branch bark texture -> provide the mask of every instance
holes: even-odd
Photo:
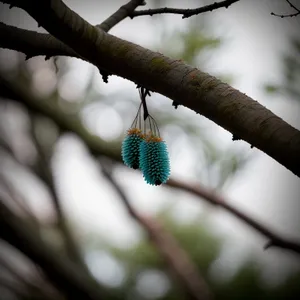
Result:
[[[1,22],[0,23],[0,35],[1,39],[0,46],[7,49],[16,50],[25,54],[26,54],[26,59],[29,59],[35,56],[44,55],[48,58],[55,56],[63,56],[80,57],[73,49],[67,46],[49,34],[41,33],[24,29],[18,28],[14,26],[7,25]]]
[[[42,26],[52,35],[88,61],[109,72],[140,84],[148,89],[159,93],[183,105],[208,118],[240,138],[266,153],[295,174],[300,177],[300,132],[288,124],[256,101],[225,83],[210,75],[190,66],[179,60],[175,60],[109,34],[87,22],[69,8],[60,0],[53,0],[43,1],[33,0],[27,1],[16,0],[12,1],[1,1],[5,3],[13,4],[24,9]]]

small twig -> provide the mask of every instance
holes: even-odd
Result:
[[[186,191],[198,196],[207,201],[211,204],[222,207],[255,229],[261,234],[271,240],[264,248],[265,249],[272,247],[271,246],[284,248],[292,251],[300,255],[300,243],[286,239],[273,232],[260,223],[250,217],[238,209],[230,205],[228,200],[223,197],[215,192],[204,187],[199,184],[195,185],[195,184],[184,183],[183,181],[179,181],[171,179],[167,182],[168,186]]]
[[[212,296],[206,283],[186,253],[179,245],[172,235],[164,229],[162,225],[158,221],[153,219],[148,216],[145,216],[137,212],[132,206],[125,193],[111,174],[111,170],[107,170],[104,162],[102,165],[102,172],[107,179],[113,186],[126,207],[129,213],[148,233],[150,239],[174,273],[183,285],[191,298],[196,300],[211,299]]]
[[[143,16],[147,15],[152,16],[156,14],[163,14],[167,13],[178,14],[182,15],[182,19],[186,18],[206,12],[212,11],[223,7],[227,8],[234,3],[240,1],[238,0],[226,0],[224,1],[216,2],[212,4],[204,6],[199,8],[193,9],[184,9],[168,8],[168,7],[156,9],[152,9],[136,11],[132,12],[130,16],[132,18],[139,16]]]
[[[95,26],[107,32],[120,22],[133,13],[136,8],[137,7],[141,5],[145,5],[145,4],[144,0],[131,0],[126,4],[122,6],[114,13],[110,16],[104,21],[100,24]]]
[[[277,14],[273,12],[271,12],[271,15],[282,18],[291,17],[295,17],[299,15],[300,15],[300,9],[299,9],[288,0],[285,1],[290,5],[291,9],[292,8],[297,12],[289,14],[284,15],[280,14]]]

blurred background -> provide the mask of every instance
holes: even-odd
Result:
[[[103,287],[103,297],[107,299],[186,299],[183,288],[171,274],[159,252],[149,240],[145,230],[128,212],[115,185],[121,189],[134,209],[140,213],[160,222],[175,238],[207,282],[216,299],[300,299],[300,258],[289,251],[276,248],[262,249],[268,240],[246,224],[221,208],[212,206],[202,199],[184,191],[165,186],[154,187],[146,184],[139,171],[132,170],[104,155],[96,155],[88,149],[87,144],[98,144],[109,153],[119,153],[121,143],[136,114],[139,103],[138,91],[133,83],[111,75],[108,84],[104,83],[96,67],[75,58],[55,57],[45,61],[44,57],[35,57],[25,61],[26,55],[0,48],[0,74],[28,92],[27,106],[0,95],[0,199],[10,207],[21,220],[34,226],[43,240],[47,241],[53,251],[67,260],[77,259],[83,269]],[[187,63],[220,78],[251,97],[300,130],[300,38],[299,33],[300,17],[282,18],[271,16],[271,12],[280,14],[293,13],[292,9],[284,0],[241,1],[229,7],[185,19],[178,15],[162,15],[127,18],[112,29],[111,34],[174,58],[182,59]],[[300,222],[299,179],[268,156],[243,141],[232,141],[232,135],[209,120],[182,106],[174,109],[170,100],[154,92],[148,101],[148,109],[157,122],[170,153],[171,177],[179,181],[203,185],[223,195],[230,205],[236,207],[277,233],[288,238],[300,239]],[[3,241],[0,241],[0,299],[65,299],[59,290],[54,289],[34,262]],[[66,0],[65,3],[92,24],[99,24],[126,1]],[[34,20],[21,10],[1,4],[1,21],[7,24],[42,32]],[[157,1],[147,1],[147,8],[169,7],[194,8],[213,2],[209,1]],[[45,104],[46,109],[39,111],[30,107],[30,100]],[[71,132],[62,127],[64,122],[75,131]]]

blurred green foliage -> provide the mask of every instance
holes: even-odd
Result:
[[[289,53],[284,54],[282,61],[282,84],[273,83],[269,83],[265,85],[265,91],[269,93],[276,93],[286,95],[291,99],[297,102],[300,102],[300,84],[299,86],[300,80],[300,40],[294,39],[291,41],[291,45]]]
[[[204,52],[208,50],[212,50],[215,49],[221,45],[221,39],[213,37],[206,32],[205,28],[207,28],[203,22],[195,21],[192,20],[188,22],[188,27],[185,31],[176,30],[168,34],[163,35],[164,42],[163,47],[165,53],[172,57],[180,59],[191,65],[204,67],[205,63]]]

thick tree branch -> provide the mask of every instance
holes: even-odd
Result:
[[[4,48],[18,51],[26,54],[26,59],[29,59],[35,56],[44,55],[48,58],[55,56],[68,56],[80,58],[80,56],[71,48],[67,46],[60,41],[53,37],[52,35],[18,28],[13,26],[7,25],[1,22],[0,23],[0,47]]]
[[[178,14],[182,15],[182,19],[186,18],[206,12],[212,11],[223,7],[227,8],[234,3],[240,1],[238,0],[224,0],[226,1],[215,2],[212,4],[201,7],[194,9],[185,9],[167,8],[169,7],[154,9],[142,10],[138,11],[134,11],[130,16],[132,18],[139,16],[143,16],[147,15],[152,16],[156,14],[166,14],[164,13]]]
[[[137,7],[141,5],[145,5],[145,4],[144,0],[131,0],[126,4],[122,6],[113,14],[104,21],[101,24],[96,26],[97,27],[107,32],[113,27],[124,19],[132,14]]]
[[[0,44],[0,47],[8,49],[20,51],[26,54],[26,59],[41,55],[46,55],[45,61],[46,60],[53,56],[69,56],[84,59],[78,55],[78,54],[55,38],[50,34],[44,34],[32,31],[21,29],[13,26],[9,26],[1,22],[0,23],[0,35],[3,40]],[[106,32],[108,32],[113,27],[127,17],[140,5],[145,5],[144,0],[132,0],[120,7],[117,11],[96,27]],[[110,73],[100,68],[98,68],[105,82],[108,82],[108,77]]]
[[[115,189],[121,199],[125,205],[129,213],[147,232],[151,241],[162,256],[170,268],[179,280],[191,298],[197,300],[202,300],[211,299],[211,294],[206,283],[186,253],[179,245],[172,235],[167,232],[159,222],[147,216],[142,215],[133,208],[125,193],[116,181],[111,174],[111,170],[107,170],[105,163],[102,166],[102,172]]]
[[[62,41],[80,55],[100,68],[114,74],[130,80],[143,86],[152,91],[160,93],[180,104],[189,108],[203,115],[250,144],[263,151],[300,177],[300,132],[254,100],[210,75],[187,65],[181,61],[171,59],[160,54],[108,34],[85,21],[78,15],[67,7],[60,0],[42,1],[35,0],[27,1],[15,0],[14,4],[26,10],[41,25],[54,36]],[[7,3],[11,1],[1,1]]]
[[[70,131],[76,133],[85,143],[90,150],[95,155],[100,155],[108,157],[118,162],[122,162],[120,151],[120,144],[108,144],[104,142],[97,136],[90,134],[83,126],[78,118],[68,116],[47,101],[44,101],[29,90],[20,82],[11,83],[9,80],[4,78],[0,72],[0,88],[1,94],[18,101],[30,109],[38,112],[50,118],[64,131]],[[276,241],[271,245],[294,251],[295,252],[300,253],[300,243],[294,242],[284,238],[273,232],[236,208],[232,207],[227,200],[218,195],[212,190],[207,189],[198,183],[193,184],[175,180],[171,178],[166,185],[186,191],[198,196],[202,199],[206,200],[212,204],[220,206],[256,230],[264,236],[272,241]]]
[[[42,240],[35,227],[31,226],[17,216],[0,200],[0,238],[4,240],[21,251],[23,253],[39,265],[45,272],[50,280],[59,290],[63,292],[68,299],[77,299],[98,300],[102,299],[101,290],[100,286],[94,280],[78,270],[76,266],[61,256],[49,245],[43,240]]]

